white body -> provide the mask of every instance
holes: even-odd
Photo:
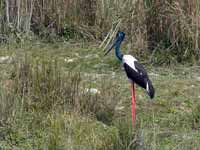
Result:
[[[138,60],[134,57],[130,55],[123,55],[122,62],[127,64],[128,65],[137,72],[138,72],[138,71],[135,66],[135,63],[134,62]]]

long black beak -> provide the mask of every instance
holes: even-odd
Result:
[[[104,55],[105,56],[114,48],[118,41],[118,40],[119,39],[115,38],[111,45],[110,46],[110,47],[106,52]]]

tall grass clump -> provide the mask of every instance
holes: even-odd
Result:
[[[116,92],[111,90],[106,90],[109,85],[103,82],[101,88],[97,94],[91,92],[89,83],[85,83],[83,79],[84,75],[83,73],[70,71],[66,72],[60,67],[60,63],[57,59],[51,60],[48,58],[34,58],[30,56],[26,56],[23,60],[18,63],[14,64],[15,68],[12,74],[13,80],[13,89],[15,93],[25,100],[24,103],[25,110],[40,109],[45,112],[59,108],[63,111],[75,111],[78,113],[84,113],[86,114],[91,113],[95,114],[101,109],[114,111],[113,110],[117,102],[111,100],[116,96]],[[102,92],[104,96],[99,93]]]
[[[25,33],[29,35],[32,32],[41,37],[45,37],[45,38],[49,37],[56,38],[55,34],[56,35],[65,35],[67,29],[74,33],[80,34],[87,38],[93,38],[93,33],[89,33],[89,26],[94,26],[95,22],[96,8],[96,0],[85,1],[81,1],[75,0],[76,1],[66,0],[57,0],[59,1],[49,0],[51,1],[41,0],[37,1],[33,0],[28,1],[24,0],[2,0],[1,3],[2,13],[0,14],[1,22],[1,27],[5,27],[0,31],[4,34],[10,34],[12,33],[19,38],[23,38],[20,33]]]
[[[128,33],[127,38],[126,47],[130,53],[134,53],[139,57],[146,57],[152,54],[152,57],[151,61],[161,64],[164,62],[158,62],[163,60],[170,63],[174,61],[179,62],[189,61],[193,63],[200,58],[199,45],[199,27],[200,5],[198,0],[185,1],[177,0],[173,1],[167,0],[156,1],[144,0],[127,0],[123,1],[117,0],[92,0],[86,1],[72,0],[62,0],[54,1],[40,0],[36,1],[32,0],[28,1],[22,0],[4,0],[1,4],[1,30],[4,35],[13,34],[20,42],[25,38],[21,33],[33,33],[50,41],[57,39],[58,35],[64,37],[65,40],[81,38],[89,40],[102,40],[111,28],[116,26],[116,25],[120,20],[122,23],[120,29]],[[165,58],[161,57],[161,55],[168,56]]]
[[[197,104],[193,109],[193,110],[190,116],[188,117],[191,119],[193,128],[195,129],[199,129],[200,127],[200,106],[199,108],[200,104]]]
[[[198,21],[200,11],[199,6],[199,2],[195,0],[193,1],[180,1],[161,1],[160,2],[156,1],[151,3],[147,12],[147,35],[149,43],[149,49],[154,50],[160,50],[162,55],[166,54],[172,57],[166,57],[167,61],[173,60],[173,56],[177,62],[181,62],[187,60],[193,61],[199,58],[199,53],[199,26]]]
[[[2,144],[3,148],[8,148],[13,147],[23,149],[34,149],[36,146],[39,149],[99,149],[113,148],[115,142],[118,138],[118,129],[112,126],[107,126],[111,124],[117,97],[115,92],[112,90],[104,90],[108,84],[100,86],[98,90],[104,94],[102,95],[99,93],[92,93],[90,89],[90,84],[83,82],[81,73],[77,73],[72,71],[64,72],[60,66],[58,59],[50,60],[49,58],[41,57],[42,58],[36,57],[36,58],[26,55],[26,56],[13,62],[12,70],[8,79],[2,79],[1,83],[0,106],[0,132],[3,137]]]

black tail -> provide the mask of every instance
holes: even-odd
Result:
[[[153,99],[155,94],[155,92],[154,88],[150,79],[147,79],[148,87],[148,91],[146,87],[147,92],[151,99]]]

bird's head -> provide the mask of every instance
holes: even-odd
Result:
[[[105,55],[107,55],[116,45],[121,43],[124,39],[125,37],[125,33],[120,31],[118,31],[115,38],[114,39],[109,48],[106,52]]]

